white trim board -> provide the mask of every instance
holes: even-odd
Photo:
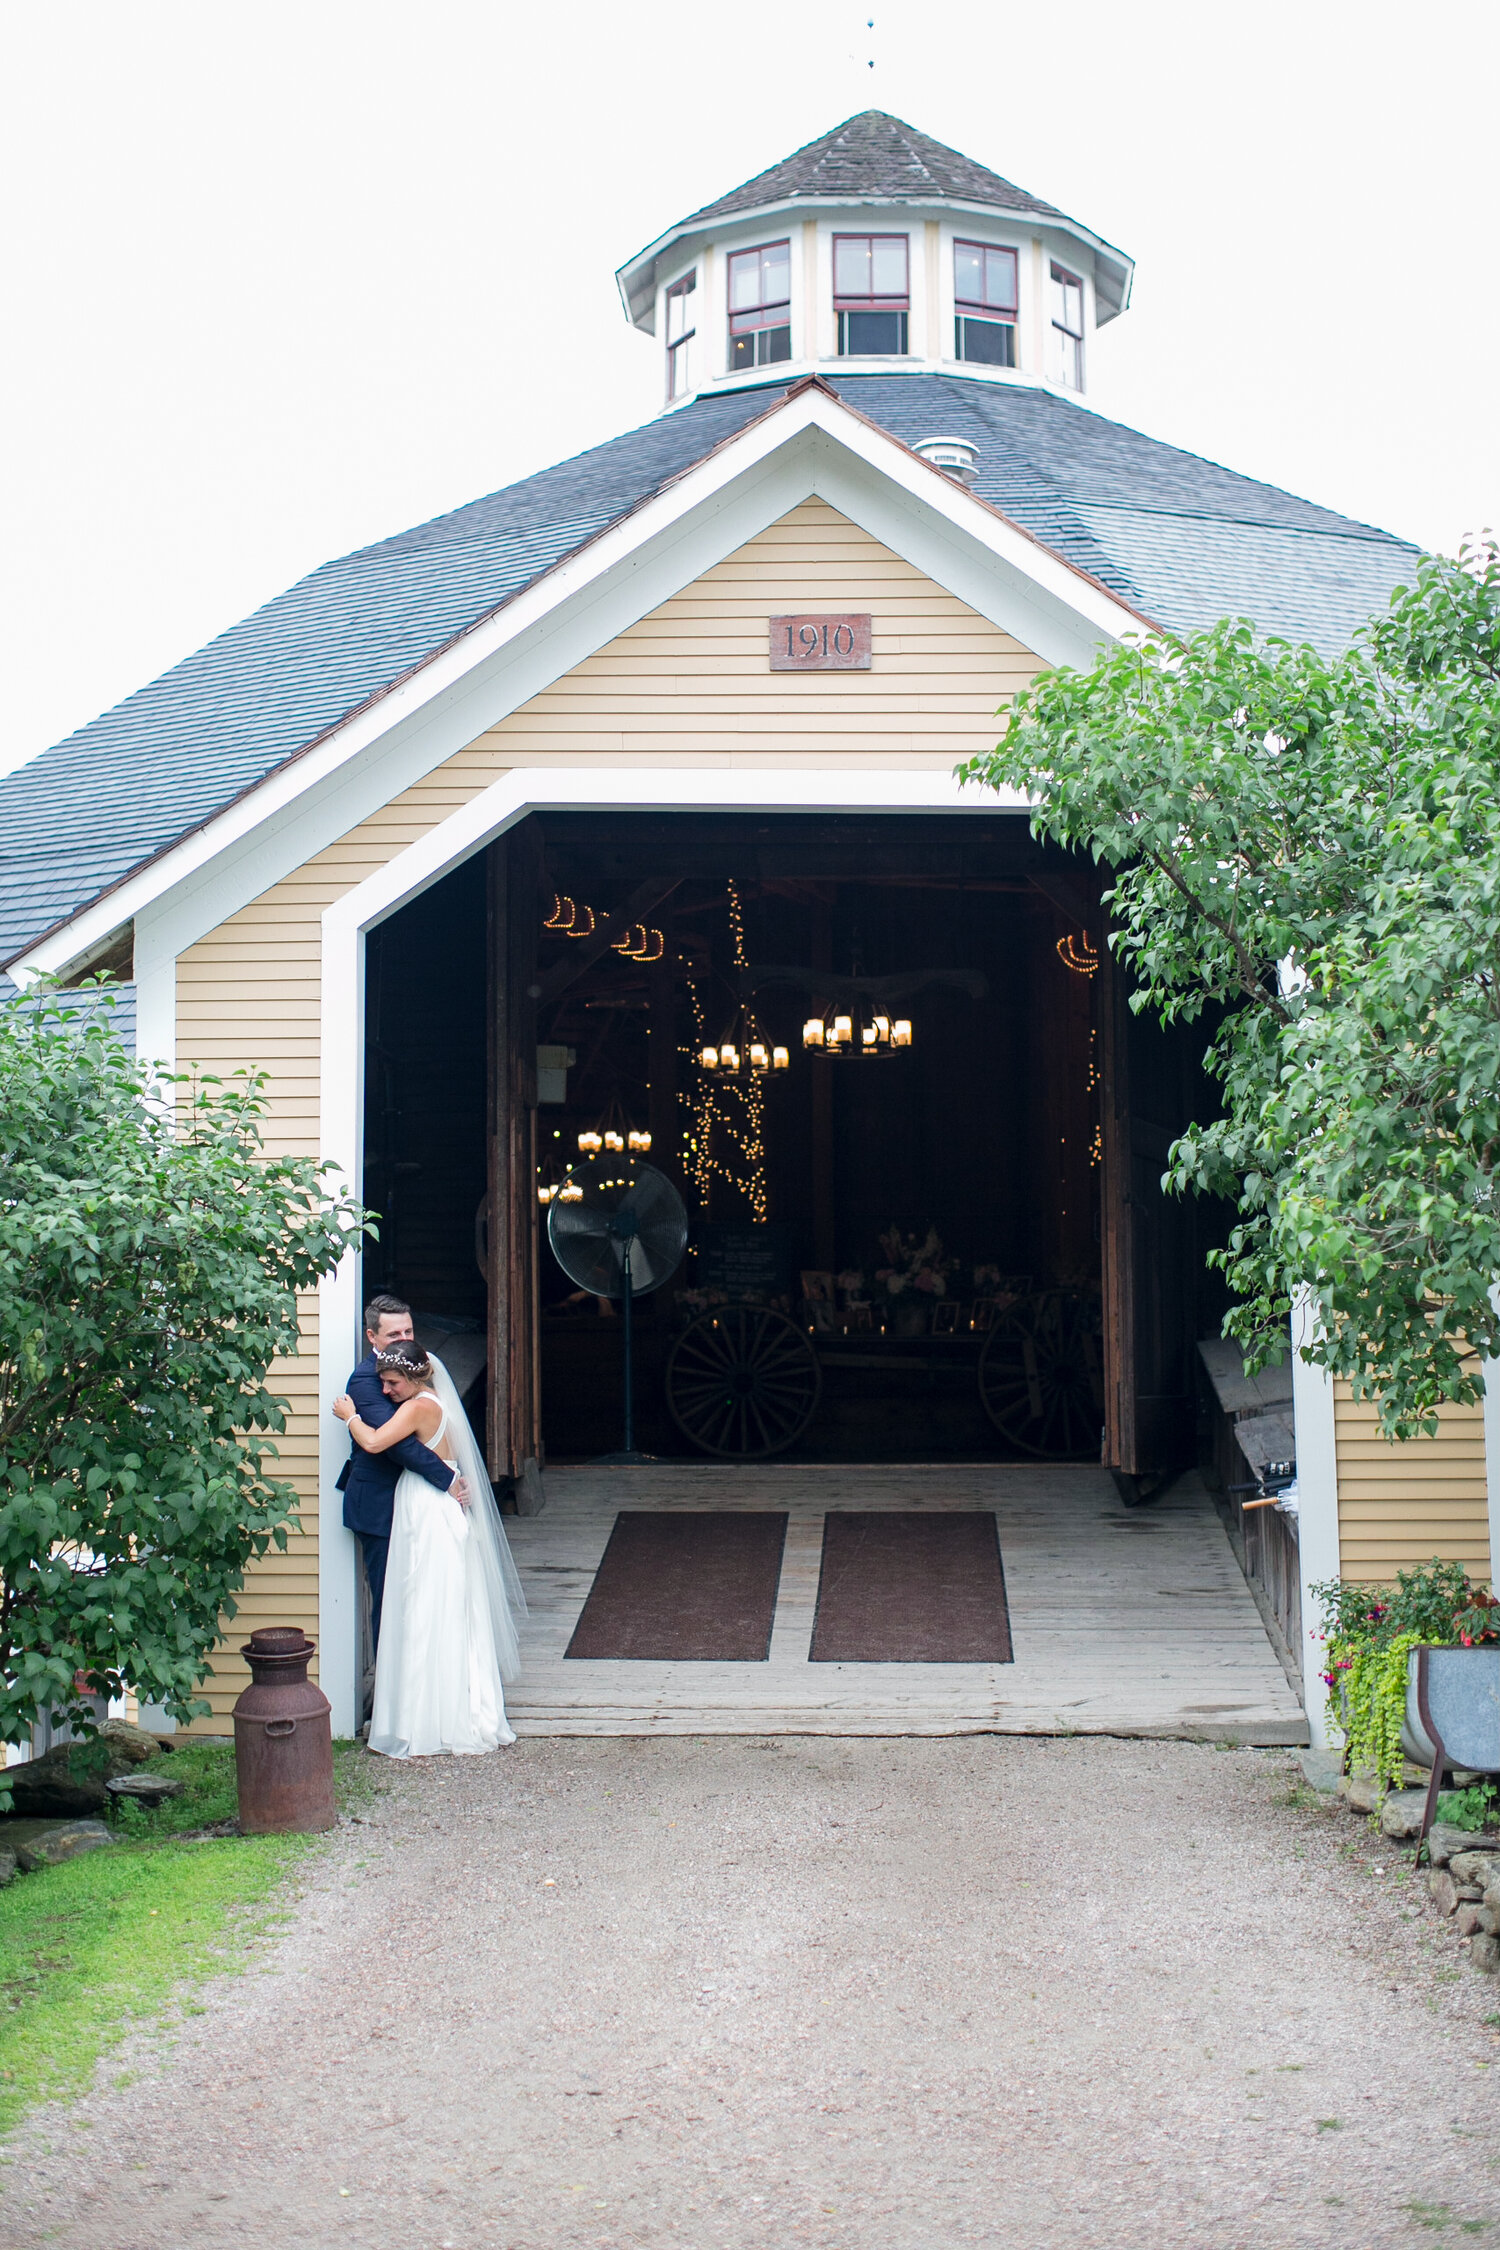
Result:
[[[1485,1391],[1483,1405],[1489,1544],[1489,1568],[1491,1591],[1495,1590],[1500,1574],[1500,1362],[1487,1360],[1484,1364]]]
[[[1302,1646],[1299,1657],[1310,1740],[1315,1749],[1328,1748],[1322,1607],[1309,1590],[1314,1583],[1331,1581],[1340,1575],[1340,1542],[1333,1378],[1326,1370],[1301,1358],[1301,1348],[1312,1334],[1309,1296],[1304,1291],[1294,1303],[1292,1321],[1293,1403],[1298,1495],[1298,1534]]]
[[[1047,663],[1088,665],[1109,642],[1151,630],[1146,620],[959,485],[820,388],[809,387],[768,412],[423,665],[400,684],[34,947],[11,967],[17,982],[61,969],[129,918],[159,951],[177,954],[423,777],[811,496],[821,498]]]
[[[356,1186],[362,1175],[364,961],[365,934],[532,811],[593,809],[738,812],[944,813],[1013,818],[1027,811],[1021,796],[962,790],[950,774],[929,769],[733,769],[715,768],[519,768],[505,774],[330,905],[322,916],[321,1011],[321,1156]],[[320,1288],[319,1429],[319,1610],[320,1684],[332,1703],[335,1735],[350,1736],[356,1726],[357,1620],[354,1538],[344,1527],[337,1483],[347,1446],[330,1408],[344,1385],[343,1351],[358,1347],[361,1293],[359,1256],[352,1252]]]

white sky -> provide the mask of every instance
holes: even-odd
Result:
[[[1072,0],[1070,7],[764,0],[754,7],[554,5],[204,0],[9,0],[0,10],[0,200],[7,337],[0,363],[5,435],[0,590],[6,672],[0,771],[84,722],[320,562],[514,480],[650,417],[659,403],[658,347],[624,324],[612,270],[675,219],[864,107],[887,108],[1073,214],[1137,258],[1134,307],[1099,337],[1090,403],[1123,421],[1437,548],[1500,519],[1493,152],[1500,14],[1491,1],[1263,0],[1252,10],[1166,0]]]

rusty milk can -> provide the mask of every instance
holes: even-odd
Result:
[[[233,1712],[240,1828],[245,1833],[327,1830],[335,1825],[330,1704],[319,1688],[308,1680],[307,1669],[316,1647],[299,1628],[261,1628],[252,1633],[242,1649],[252,1671],[252,1684],[240,1694]]]

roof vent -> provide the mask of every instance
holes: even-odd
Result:
[[[973,485],[976,479],[979,454],[977,446],[966,439],[951,437],[933,437],[915,441],[912,450],[920,457],[966,487]]]

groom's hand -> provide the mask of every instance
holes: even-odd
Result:
[[[461,1507],[467,1510],[472,1504],[472,1498],[466,1479],[461,1475],[456,1475],[449,1488],[451,1496],[457,1500]]]

